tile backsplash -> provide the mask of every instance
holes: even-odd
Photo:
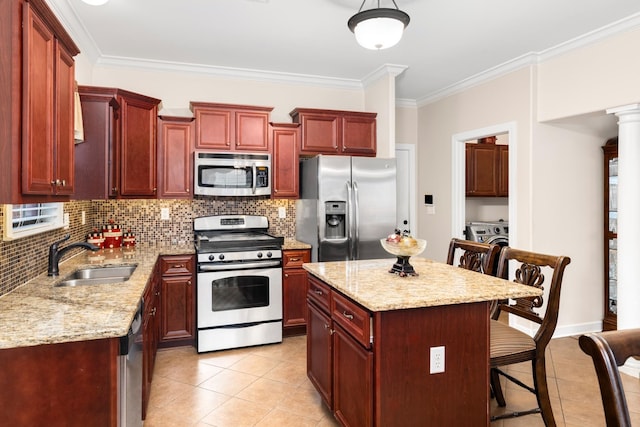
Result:
[[[86,234],[95,228],[99,229],[112,219],[123,227],[124,231],[130,230],[135,234],[137,243],[157,245],[188,244],[193,242],[193,219],[200,216],[227,214],[239,214],[264,215],[269,219],[269,234],[295,238],[295,201],[282,199],[235,198],[231,199],[215,198],[197,198],[193,200],[154,200],[138,199],[134,200],[76,201],[65,203],[64,210],[70,217],[70,227],[12,241],[0,241],[0,296],[4,295],[27,281],[45,272],[47,267],[49,245],[67,234],[71,234],[70,242],[85,240]],[[161,208],[167,208],[169,212],[169,220],[161,220]],[[279,218],[278,211],[279,207],[285,207],[286,218]],[[0,211],[0,233],[4,234],[2,213]],[[84,210],[87,224],[81,225],[81,215]]]
[[[29,280],[47,271],[48,260],[48,248],[54,242],[63,238],[66,234],[70,234],[69,242],[83,241],[90,228],[89,223],[81,225],[82,210],[90,217],[92,209],[92,202],[86,201],[65,203],[64,212],[69,214],[71,226],[67,229],[58,229],[39,234],[10,241],[0,241],[0,296],[9,292]],[[4,209],[0,209],[0,235],[4,237]],[[65,255],[63,259],[79,252],[82,249],[75,249]]]
[[[231,200],[206,198],[190,200],[121,200],[93,201],[93,226],[99,228],[113,219],[115,223],[120,224],[125,231],[130,230],[135,234],[137,242],[160,245],[169,244],[183,244],[193,242],[193,219],[202,216],[228,214],[264,215],[269,219],[269,232],[275,235],[287,237],[295,237],[295,202],[281,199],[273,199],[235,198]],[[169,214],[169,220],[161,220],[161,208],[168,208]],[[278,207],[286,207],[286,218],[282,219],[278,218]]]

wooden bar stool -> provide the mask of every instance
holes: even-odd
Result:
[[[458,266],[470,270],[494,276],[495,274],[495,266],[498,254],[500,250],[500,246],[492,244],[483,243],[453,238],[450,243],[448,252],[447,263],[450,265],[454,265],[455,258],[459,256],[458,261]]]
[[[507,247],[503,247],[499,258],[497,275],[501,278],[511,259],[517,263],[514,282],[543,289],[545,281],[544,273],[549,269],[552,273],[548,286],[548,300],[544,314],[534,310],[543,306],[543,297],[519,298],[512,303],[508,300],[498,301],[490,322],[490,372],[491,388],[499,406],[506,406],[499,378],[500,375],[535,394],[539,407],[526,411],[522,411],[492,416],[491,421],[536,413],[541,413],[544,422],[547,427],[556,426],[547,387],[546,374],[545,350],[556,328],[560,299],[560,293],[564,270],[570,262],[570,258],[563,256],[553,256],[534,253]],[[497,320],[503,311],[508,313],[539,324],[537,331],[532,337]],[[533,388],[527,385],[500,369],[501,367],[526,361],[532,362]]]

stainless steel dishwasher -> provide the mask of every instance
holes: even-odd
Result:
[[[118,410],[119,426],[124,427],[142,426],[142,383],[143,361],[142,333],[143,329],[143,301],[141,301],[132,322],[127,335],[120,338],[120,354],[118,360],[119,376],[118,399]]]

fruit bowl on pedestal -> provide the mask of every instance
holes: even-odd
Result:
[[[409,257],[418,255],[423,252],[427,245],[427,241],[423,239],[417,239],[407,236],[397,237],[397,239],[389,240],[389,238],[381,239],[380,240],[382,247],[389,253],[396,256],[397,260],[389,272],[392,273],[397,274],[401,277],[412,276],[416,276],[418,275],[409,262]]]

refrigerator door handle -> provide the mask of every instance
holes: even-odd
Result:
[[[353,222],[354,236],[353,243],[354,251],[353,249],[354,254],[353,258],[354,260],[359,259],[360,254],[359,253],[359,202],[358,187],[357,182],[354,181],[352,184],[353,188],[353,194],[354,216]]]
[[[353,211],[353,203],[352,184],[350,181],[346,181],[347,195],[347,223],[346,223],[348,243],[347,252],[347,258],[350,260],[354,258],[354,247],[353,240],[354,242]]]

